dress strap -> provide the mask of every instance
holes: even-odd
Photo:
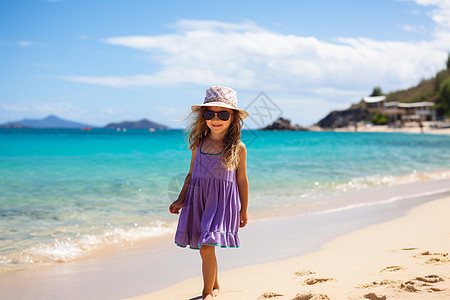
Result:
[[[195,152],[200,153],[201,153],[201,148],[203,140],[201,139],[198,144],[197,147],[197,151]]]

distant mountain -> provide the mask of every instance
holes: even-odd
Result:
[[[108,129],[115,129],[119,128],[134,129],[148,129],[152,128],[156,130],[167,130],[170,128],[168,127],[146,119],[141,119],[143,120],[135,121],[124,121],[120,123],[110,123],[103,128]]]
[[[51,115],[43,119],[24,119],[20,121],[9,122],[4,124],[0,124],[0,128],[75,128],[92,127],[89,125],[80,123],[62,119],[52,115]]]

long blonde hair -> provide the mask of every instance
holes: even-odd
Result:
[[[243,125],[243,121],[238,110],[234,110],[233,118],[223,140],[223,150],[221,160],[223,166],[228,170],[235,170],[239,162],[239,157],[238,153],[241,140],[241,129]],[[210,134],[210,130],[206,124],[203,114],[206,108],[202,108],[189,114],[188,118],[192,117],[192,121],[185,130],[185,134],[189,136],[189,149],[193,150],[198,146],[200,141]]]

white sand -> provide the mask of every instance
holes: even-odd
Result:
[[[406,216],[384,223],[368,227],[337,238],[328,243],[317,252],[285,260],[246,267],[220,273],[219,277],[222,288],[221,293],[217,299],[297,299],[362,299],[450,299],[450,262],[447,254],[450,250],[450,224],[448,215],[450,211],[450,197],[432,201],[415,208]],[[202,289],[202,279],[198,277],[169,287],[157,292],[132,299],[197,299]],[[315,294],[317,298],[299,297],[310,293]]]
[[[435,134],[439,134],[450,135],[450,128],[434,128],[430,126],[432,122],[424,122],[424,125],[422,129],[415,123],[407,124],[407,126],[400,128],[393,128],[386,125],[369,126],[361,125],[357,126],[357,132],[378,132],[401,133],[416,133]],[[323,131],[346,132],[355,132],[355,127],[353,126],[331,129],[323,129],[317,126],[313,126],[309,128],[312,131]]]

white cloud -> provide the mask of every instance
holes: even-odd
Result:
[[[40,44],[35,42],[29,41],[19,41],[18,40],[17,45],[22,47],[35,46]]]
[[[411,26],[407,25],[403,25],[402,28],[404,31],[414,31],[414,28]]]
[[[429,14],[437,26],[436,30],[437,32],[444,31],[448,31],[450,28],[450,1],[446,0],[410,0],[415,2],[419,5],[426,6],[433,6],[434,8]]]
[[[430,43],[434,48],[443,52],[448,52],[450,47],[450,0],[408,0],[414,2],[419,5],[424,6],[429,6],[433,7],[431,11],[428,14],[434,22],[435,28],[433,34],[433,39]]]
[[[409,32],[416,32],[421,33],[425,32],[425,28],[426,29],[423,25],[418,26],[404,25],[400,27],[402,28],[402,30]]]
[[[110,38],[103,40],[107,43],[136,49],[148,52],[153,61],[162,66],[161,71],[153,74],[142,74],[126,76],[107,76],[103,77],[81,76],[65,76],[66,80],[118,87],[141,86],[170,86],[186,83],[204,85],[219,83],[242,89],[255,90],[279,90],[302,91],[309,88],[327,87],[342,91],[369,88],[379,84],[387,90],[414,85],[420,78],[430,76],[443,66],[447,53],[442,44],[449,42],[448,36],[441,36],[431,41],[414,42],[378,41],[365,38],[339,38],[331,42],[315,39],[317,38],[281,34],[263,29],[251,22],[236,24],[213,21],[195,21],[181,20],[172,27],[178,31],[172,34],[150,36],[130,36]]]
[[[103,108],[99,109],[99,111],[100,113],[109,115],[113,116],[118,114],[119,113],[115,110],[111,108]]]
[[[125,76],[64,76],[65,80],[115,87],[151,86],[156,87],[171,87],[189,84],[205,86],[212,84],[224,84],[255,95],[260,91],[264,91],[275,97],[286,113],[299,112],[298,103],[306,100],[312,103],[302,107],[302,118],[312,123],[312,113],[322,116],[331,109],[343,108],[367,95],[374,86],[381,86],[384,92],[405,88],[418,83],[423,78],[428,78],[444,67],[450,43],[450,1],[428,0],[415,0],[418,5],[433,5],[430,15],[435,24],[434,32],[428,39],[420,41],[379,41],[362,37],[338,37],[330,42],[315,38],[274,32],[261,27],[250,21],[235,23],[199,20],[182,20],[171,26],[173,32],[169,34],[146,36],[125,36],[108,38],[103,41],[108,44],[126,47],[146,52],[159,71],[146,74],[133,74]],[[403,30],[426,32],[423,27],[413,25],[403,26]]]
[[[17,112],[33,113],[37,112],[41,114],[54,114],[59,115],[74,112],[84,113],[84,110],[71,104],[62,102],[52,103],[29,103],[26,102],[22,103],[17,103],[13,104],[9,103],[0,103],[0,107],[6,111]]]
[[[23,40],[14,42],[6,41],[0,41],[0,45],[11,46],[27,47],[32,46],[42,46],[42,43],[35,42],[31,41],[30,41]]]
[[[228,23],[224,22],[217,21],[203,20],[191,20],[181,19],[171,27],[183,32],[187,32],[192,30],[196,30],[207,31],[213,30],[216,32],[232,32],[230,31],[244,32],[248,31],[255,32],[262,32],[267,31],[259,26],[257,24],[250,20],[245,21],[239,24]]]

